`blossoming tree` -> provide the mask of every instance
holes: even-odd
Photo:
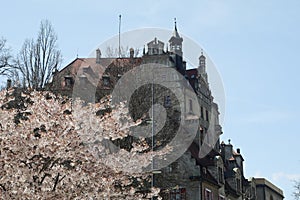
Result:
[[[110,98],[106,97],[100,103],[92,104],[86,104],[79,100],[73,101],[69,99],[46,92],[38,91],[28,91],[17,89],[0,91],[0,197],[6,199],[139,199],[148,199],[152,197],[159,198],[159,189],[151,187],[151,173],[143,172],[142,168],[150,165],[153,151],[142,152],[149,147],[143,140],[131,141],[130,151],[119,149],[114,144],[118,139],[128,137],[131,128],[139,125],[141,121],[133,121],[124,113],[128,113],[124,106],[110,107]],[[128,169],[124,171],[120,165],[140,153],[141,155],[133,162],[126,162]]]

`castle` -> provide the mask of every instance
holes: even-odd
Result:
[[[114,58],[108,58],[102,57],[101,50],[96,49],[96,58],[77,58],[64,68],[54,74],[53,81],[48,85],[53,92],[72,97],[70,96],[74,95],[73,87],[76,80],[85,87],[95,89],[95,94],[91,94],[83,88],[81,91],[86,100],[94,99],[96,101],[111,93],[119,79],[128,71],[142,64],[149,63],[159,63],[174,68],[186,79],[197,96],[197,102],[190,101],[186,103],[187,109],[191,112],[198,112],[199,118],[199,125],[197,134],[187,151],[177,160],[154,175],[153,185],[160,188],[163,199],[174,200],[196,200],[200,199],[207,200],[241,200],[246,199],[261,200],[266,199],[275,200],[279,200],[284,198],[282,191],[267,180],[259,178],[251,178],[247,179],[244,175],[244,160],[240,149],[234,149],[231,143],[220,142],[219,136],[222,134],[222,128],[219,122],[219,115],[218,106],[214,101],[208,82],[208,76],[206,70],[206,57],[203,52],[199,52],[199,64],[196,69],[186,69],[186,63],[183,59],[183,39],[178,32],[176,22],[174,30],[166,49],[164,43],[156,38],[148,43],[141,57],[134,57],[134,49],[130,49],[130,53],[129,57]],[[162,104],[167,108],[171,107],[169,115],[176,116],[176,102],[174,102],[172,94],[166,93],[158,94],[156,101]],[[202,158],[199,157],[200,146],[209,145],[205,140],[209,128],[212,123],[214,132],[216,138],[207,155]],[[176,124],[170,122],[168,126],[163,130],[164,135],[156,140],[162,140],[173,131]],[[135,102],[140,102],[144,101],[150,96],[144,95],[136,95]],[[133,115],[137,118],[144,114],[139,111],[133,109]],[[199,104],[199,110],[193,110],[195,102]],[[139,108],[139,110],[148,110]],[[161,90],[157,87],[157,91]]]

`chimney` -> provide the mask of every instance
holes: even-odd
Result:
[[[96,63],[99,64],[100,62],[101,56],[101,52],[99,48],[96,50]]]
[[[132,48],[130,48],[130,58],[133,58],[134,56],[134,49]]]
[[[183,69],[186,70],[186,61],[183,61]]]
[[[7,79],[7,89],[11,88],[12,80],[11,79]]]
[[[237,148],[237,153],[240,154],[240,148]]]
[[[230,143],[230,139],[228,143],[229,144],[222,143],[221,146],[223,159],[226,160],[230,159],[233,155],[232,153],[233,151],[233,147]]]

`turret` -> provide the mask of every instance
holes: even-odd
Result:
[[[199,58],[199,64],[198,71],[201,76],[206,82],[207,84],[208,82],[208,78],[206,70],[206,58],[203,54],[203,51],[201,51],[201,54]]]
[[[183,64],[183,59],[182,44],[183,40],[180,36],[177,29],[176,17],[175,20],[175,25],[173,34],[169,41],[170,47],[171,56],[173,60],[178,71],[183,75],[185,75],[185,70]]]

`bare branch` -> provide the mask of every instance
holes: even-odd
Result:
[[[58,178],[60,177],[60,173],[58,173],[55,179],[54,186],[52,190],[53,191],[55,191],[56,188],[58,183],[62,181],[65,177],[65,174],[62,178]]]
[[[293,194],[293,195],[295,199],[296,200],[300,200],[300,181],[295,181],[295,185],[294,186],[295,190]]]
[[[10,49],[6,46],[6,40],[2,38],[0,38],[0,75],[5,75],[9,74],[10,70],[12,67],[13,66],[9,63],[12,57],[10,53]]]
[[[48,83],[52,76],[52,72],[57,69],[61,61],[61,53],[57,47],[57,37],[51,23],[47,20],[41,22],[38,37],[36,41],[32,40],[26,40],[24,43],[16,63],[18,69],[22,75],[25,83],[29,87],[31,87],[36,89],[46,87],[44,86]]]

